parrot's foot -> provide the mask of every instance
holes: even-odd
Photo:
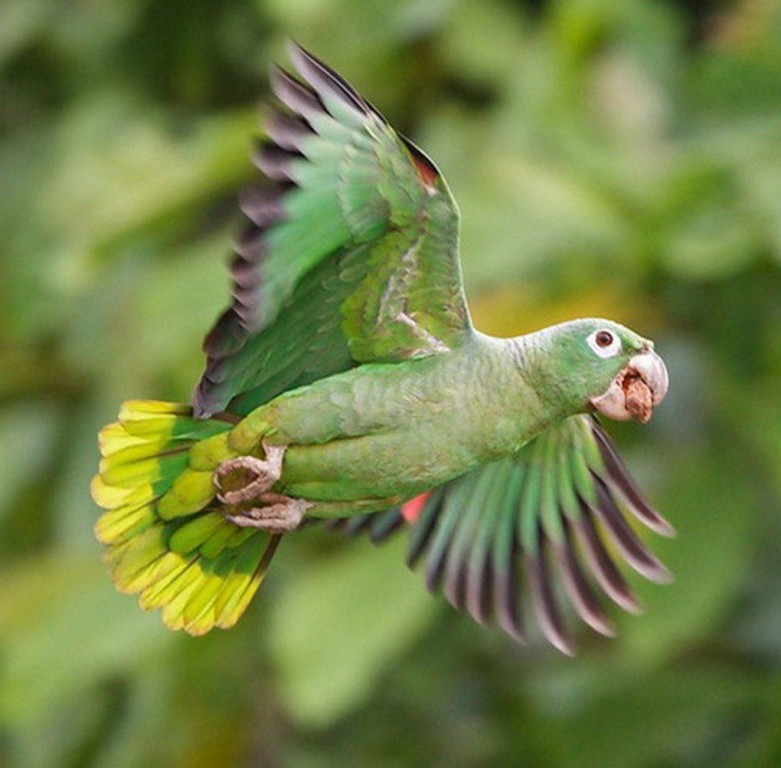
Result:
[[[312,504],[304,500],[282,495],[269,491],[281,477],[282,461],[286,450],[285,446],[268,445],[264,442],[265,461],[250,455],[239,456],[222,462],[212,474],[218,500],[225,505],[224,514],[227,519],[239,527],[253,527],[272,533],[282,533],[294,530],[300,523],[306,511]]]
[[[266,492],[280,479],[282,462],[287,446],[268,445],[264,441],[263,446],[266,458],[262,460],[250,455],[241,456],[221,462],[213,474],[213,482],[217,492],[217,498],[226,505],[235,505],[259,499],[260,495]]]
[[[239,527],[251,527],[260,529],[270,533],[280,534],[294,530],[299,526],[307,509],[314,506],[306,500],[273,493],[265,493],[259,497],[260,506],[233,508],[229,507],[224,517]]]

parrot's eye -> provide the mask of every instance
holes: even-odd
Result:
[[[621,349],[621,341],[614,333],[608,330],[603,329],[592,332],[588,337],[587,341],[592,350],[599,356],[603,358],[611,357],[617,354]]]

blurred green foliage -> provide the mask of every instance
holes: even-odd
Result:
[[[349,0],[1,0],[0,5],[0,578],[0,763],[8,768],[175,766],[565,766],[780,765],[781,761],[781,60],[781,12],[773,0],[686,4],[654,1]],[[644,617],[620,617],[620,636],[611,643],[583,633],[577,660],[563,659],[538,642],[520,649],[496,631],[482,629],[425,594],[421,578],[404,570],[402,540],[378,550],[315,529],[288,539],[249,615],[234,629],[197,640],[173,634],[110,586],[90,530],[97,513],[86,490],[96,463],[95,432],[128,396],[187,399],[202,363],[198,342],[227,299],[223,263],[234,226],[235,192],[252,174],[247,158],[269,62],[284,60],[284,37],[294,37],[338,68],[439,162],[462,206],[465,269],[477,321],[486,331],[514,334],[581,314],[609,316],[655,338],[672,371],[672,391],[650,428],[610,427],[646,489],[681,533],[677,540],[653,544],[678,577],[668,589],[638,584],[648,610]]]

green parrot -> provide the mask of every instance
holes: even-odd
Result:
[[[138,594],[143,609],[161,608],[165,625],[196,635],[235,624],[256,592],[283,537],[309,521],[326,519],[328,526],[380,540],[402,526],[410,530],[409,564],[424,561],[426,584],[480,622],[492,620],[519,642],[525,638],[520,592],[526,589],[543,634],[557,649],[572,654],[573,643],[561,610],[561,591],[585,623],[606,636],[614,633],[596,588],[629,612],[639,605],[615,562],[620,558],[649,580],[665,582],[670,574],[637,537],[631,518],[666,536],[674,529],[644,500],[595,416],[647,421],[669,388],[667,371],[652,342],[607,319],[579,319],[512,339],[491,338],[473,328],[465,299],[459,257],[459,213],[438,168],[337,73],[293,43],[289,52],[298,77],[278,68],[272,72],[271,86],[281,105],[269,116],[267,137],[253,158],[266,183],[242,193],[239,204],[248,221],[234,248],[232,303],[203,341],[207,363],[191,404],[130,400],[98,437],[102,460],[92,484],[92,497],[105,511],[95,526],[115,583],[122,592]]]

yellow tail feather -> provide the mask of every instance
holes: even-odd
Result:
[[[164,622],[170,629],[183,629],[193,635],[202,635],[216,626],[225,628],[234,625],[259,587],[280,537],[254,529],[238,528],[219,512],[219,503],[214,498],[212,473],[221,461],[235,455],[227,443],[233,424],[215,419],[201,420],[193,418],[191,407],[176,403],[136,400],[122,404],[117,422],[102,428],[98,440],[101,456],[99,471],[91,485],[92,498],[105,511],[95,525],[95,536],[107,547],[105,559],[118,590],[139,595],[139,604],[146,609],[161,608]]]

